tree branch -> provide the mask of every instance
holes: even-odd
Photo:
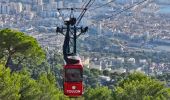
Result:
[[[18,66],[19,68],[19,66],[23,61],[26,57],[24,57],[20,60],[18,60],[17,68]]]

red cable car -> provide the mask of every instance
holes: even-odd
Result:
[[[76,18],[72,17],[70,17],[70,19],[66,21],[64,21],[64,24],[67,26],[64,28],[65,27],[59,28],[58,26],[56,32],[60,32],[61,33],[66,36],[65,37],[63,47],[63,56],[66,63],[66,65],[64,67],[64,78],[63,76],[64,82],[63,86],[64,90],[64,94],[70,97],[77,97],[82,96],[83,92],[83,66],[82,66],[80,58],[77,58],[78,56],[75,55],[77,55],[76,48],[76,39],[82,34],[77,34],[77,29],[78,29],[82,32],[80,33],[85,33],[87,31],[88,27],[84,28],[78,28],[75,26],[76,22]],[[74,33],[72,34],[70,34],[70,30],[74,29]],[[63,29],[66,29],[66,33],[65,34],[63,33]],[[73,44],[72,50],[70,44]],[[70,56],[74,58],[70,58],[69,58]],[[72,39],[73,41],[70,40]],[[70,51],[73,50],[72,52]],[[73,57],[77,57],[75,58]],[[73,36],[70,36],[71,35]]]
[[[83,93],[83,67],[79,59],[78,62],[79,63],[73,64],[66,64],[64,67],[64,94],[70,97],[78,97],[82,95]]]

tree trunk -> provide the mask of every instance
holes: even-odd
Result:
[[[6,68],[8,68],[10,64],[12,64],[11,54],[10,56],[9,54],[7,61],[5,65]]]

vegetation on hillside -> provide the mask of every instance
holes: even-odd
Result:
[[[56,52],[48,52],[48,57],[46,57],[45,51],[41,48],[36,40],[30,36],[18,31],[9,29],[0,30],[0,92],[0,100],[65,100],[70,99],[64,95],[62,89],[62,65],[63,63],[62,56]],[[164,84],[166,83],[161,82],[155,78],[152,78],[141,73],[123,74],[115,73],[111,73],[105,69],[103,72],[95,69],[91,69],[85,68],[84,71],[84,75],[86,75],[87,80],[84,80],[85,84],[85,92],[83,96],[84,100],[170,100],[170,89]],[[108,86],[100,86],[97,81],[99,75],[109,76],[117,82]],[[167,77],[157,76],[158,79],[166,80],[168,78],[168,74]],[[18,68],[17,64],[21,66],[19,70]]]

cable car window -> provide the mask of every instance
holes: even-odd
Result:
[[[82,79],[82,70],[80,69],[65,69],[65,81],[70,82],[77,82],[82,81],[83,77]]]

